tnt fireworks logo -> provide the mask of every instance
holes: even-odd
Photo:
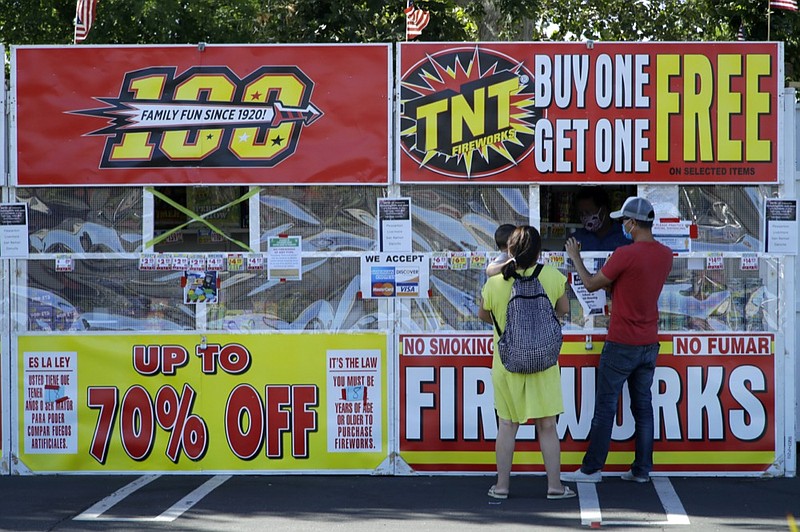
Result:
[[[403,151],[421,166],[446,176],[460,178],[479,178],[494,175],[516,165],[534,149],[534,125],[540,114],[534,108],[532,74],[523,64],[501,53],[476,46],[472,48],[452,48],[430,55],[410,68],[401,79],[401,139]]]
[[[311,101],[314,82],[295,66],[262,66],[242,79],[226,67],[192,67],[176,76],[176,67],[155,67],[126,73],[118,98],[96,97],[107,107],[75,111],[71,113],[108,119],[110,125],[87,134],[107,136],[100,168],[201,166],[212,167],[273,167],[292,155],[296,150],[302,129],[319,119],[323,114]]]

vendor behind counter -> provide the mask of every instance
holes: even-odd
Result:
[[[576,238],[581,245],[581,251],[614,251],[617,247],[631,243],[623,233],[621,224],[614,221],[609,215],[611,211],[609,198],[605,189],[601,186],[587,186],[580,188],[575,196],[575,206],[582,226],[569,236]]]

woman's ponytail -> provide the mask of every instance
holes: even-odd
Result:
[[[534,227],[525,225],[516,228],[508,240],[508,254],[514,258],[506,263],[502,269],[502,273],[505,280],[513,277],[518,278],[517,270],[526,270],[535,264],[539,257],[541,249],[541,238],[539,233]]]

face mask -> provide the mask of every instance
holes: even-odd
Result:
[[[602,210],[602,207],[597,213],[589,215],[585,215],[581,216],[581,221],[585,229],[590,232],[594,233],[598,231],[601,227],[603,223],[603,219],[599,215]]]
[[[626,225],[627,221],[626,222],[622,224],[622,231],[625,238],[629,240],[632,240],[632,235],[630,231],[629,232]]]

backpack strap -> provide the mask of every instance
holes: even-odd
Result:
[[[498,335],[498,337],[502,336],[502,332],[501,332],[497,321],[493,313],[494,312],[490,312],[491,317]]]
[[[544,265],[538,262],[532,274],[528,279],[537,278],[542,270]],[[498,336],[502,336],[502,332],[499,327],[498,323],[493,313],[494,312],[490,312],[494,326]],[[522,277],[517,276],[518,279]]]

